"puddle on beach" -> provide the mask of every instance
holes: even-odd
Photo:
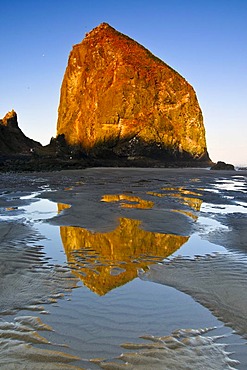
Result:
[[[199,179],[195,178],[191,180],[192,187],[163,185],[150,179],[139,181],[128,188],[113,190],[119,184],[106,185],[103,179],[99,179],[100,190],[90,206],[82,212],[75,226],[69,225],[67,216],[79,205],[83,208],[84,180],[63,189],[69,201],[69,194],[77,197],[77,203],[72,205],[54,202],[44,197],[45,192],[52,192],[48,186],[43,185],[42,191],[20,196],[22,203],[1,208],[1,247],[0,252],[1,276],[0,367],[4,369],[71,369],[183,369],[186,362],[189,369],[245,369],[247,365],[245,337],[247,337],[246,313],[247,301],[245,288],[247,283],[246,266],[247,262],[242,255],[230,253],[223,245],[213,243],[201,236],[216,231],[228,232],[229,227],[209,215],[239,212],[246,213],[244,197],[233,204],[217,204],[203,201],[203,195],[209,191],[202,188]],[[103,231],[96,228],[83,227],[92,212],[96,212],[95,206],[108,212],[105,216],[114,219],[112,228],[108,225]],[[241,176],[228,181],[219,180],[211,190],[245,192],[246,186]],[[191,224],[188,229],[181,227],[182,233],[177,233],[176,223]],[[154,223],[152,232],[152,226],[146,228],[150,219]],[[234,316],[231,307],[235,307],[238,315]],[[164,222],[164,229],[155,225]],[[221,305],[222,299],[227,304]]]

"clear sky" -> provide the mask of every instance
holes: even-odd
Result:
[[[139,42],[181,74],[195,89],[203,114],[206,131],[208,151],[213,161],[221,160],[236,164],[247,164],[247,0],[31,0],[0,0],[0,119],[12,108],[17,112],[19,125],[26,135],[44,144],[48,144],[52,136],[56,136],[56,124],[61,84],[72,45],[80,42],[88,31],[105,21],[118,30]]]

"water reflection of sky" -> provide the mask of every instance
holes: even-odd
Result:
[[[235,176],[231,179],[218,179],[214,185],[214,186],[216,189],[232,191],[240,191],[244,193],[246,193],[247,192],[246,187],[246,178],[243,176]]]
[[[221,204],[216,204],[218,205],[207,203],[203,203],[201,207],[201,212],[204,213],[209,213],[207,212],[220,214],[239,213],[247,213],[247,203],[241,202],[237,202],[237,204],[227,204],[229,205]]]
[[[193,234],[183,246],[172,255],[172,257],[179,256],[183,256],[193,258],[198,255],[202,256],[207,254],[222,253],[226,253],[226,248],[223,247],[215,244],[203,239],[197,234]]]
[[[56,216],[57,214],[57,208],[56,203],[50,201],[46,199],[39,199],[38,202],[34,202],[27,206],[22,207],[23,211],[24,209],[24,214],[27,218],[28,219],[35,221],[45,220]]]

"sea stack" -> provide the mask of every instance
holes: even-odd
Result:
[[[0,119],[0,155],[5,155],[26,154],[30,154],[30,150],[36,149],[42,147],[40,143],[33,140],[24,135],[18,124],[17,116],[16,111],[12,110],[5,115],[3,119]]]
[[[106,23],[102,23],[88,34],[81,43],[74,46],[70,54],[61,89],[60,103],[58,113],[57,136],[63,135],[68,145],[80,147],[86,154],[100,157],[104,152],[111,156],[133,158],[148,157],[163,160],[180,160],[209,161],[206,145],[203,117],[194,89],[182,76],[134,40],[116,30]]]

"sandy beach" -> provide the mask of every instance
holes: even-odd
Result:
[[[72,171],[29,173],[1,173],[0,192],[0,264],[0,341],[1,345],[0,364],[1,369],[172,369],[183,369],[186,362],[188,369],[246,369],[247,305],[247,171],[211,171],[207,169],[92,168]]]

